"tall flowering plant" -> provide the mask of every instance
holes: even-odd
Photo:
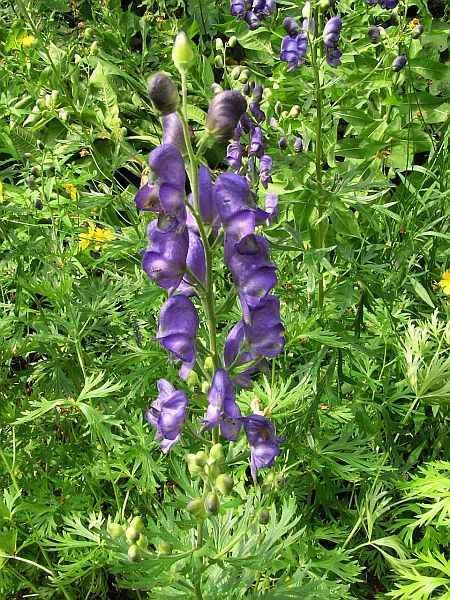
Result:
[[[251,377],[264,368],[267,359],[276,357],[284,348],[284,331],[280,316],[280,304],[273,291],[277,281],[275,264],[270,259],[269,245],[262,231],[264,225],[276,217],[277,200],[273,192],[267,192],[265,208],[258,207],[253,190],[256,184],[267,190],[271,180],[272,158],[265,152],[265,143],[259,123],[266,117],[259,106],[263,88],[253,89],[249,107],[243,95],[235,90],[220,91],[211,101],[206,120],[206,130],[209,141],[228,142],[227,158],[230,170],[214,177],[203,158],[201,142],[195,152],[187,117],[187,75],[193,60],[193,49],[185,34],[179,34],[174,44],[173,59],[181,75],[181,100],[173,81],[162,72],[152,76],[149,85],[150,99],[163,117],[163,143],[149,154],[150,179],[138,190],[135,200],[138,210],[154,214],[147,228],[148,246],[143,254],[142,268],[152,281],[168,294],[161,308],[156,339],[167,352],[170,359],[180,365],[179,377],[189,382],[199,374],[205,377],[204,362],[212,364],[212,376],[205,390],[205,411],[200,427],[212,431],[212,441],[217,444],[219,436],[233,442],[244,432],[249,443],[251,475],[256,483],[258,469],[272,466],[280,451],[281,440],[276,434],[273,424],[262,414],[243,415],[235,397],[239,389],[251,386]],[[168,452],[180,439],[190,409],[187,394],[162,378],[158,383],[158,396],[146,413],[146,420],[153,427],[163,453]],[[214,260],[219,244],[223,250],[223,259],[231,275],[242,316],[238,323],[229,323],[229,331],[223,347],[219,347],[215,299]],[[187,455],[190,473],[197,473],[205,464],[201,456]],[[198,332],[206,324],[208,347],[198,344]],[[194,503],[188,508],[193,513],[209,509],[203,501],[201,508]],[[191,193],[185,193],[187,180]]]

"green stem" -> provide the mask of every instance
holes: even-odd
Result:
[[[194,209],[193,214],[196,219],[205,254],[206,270],[204,292],[199,295],[201,299],[207,322],[209,337],[210,350],[215,368],[220,367],[220,362],[218,353],[216,333],[216,317],[214,295],[214,289],[212,273],[212,253],[205,228],[199,214],[199,194],[198,171],[198,161],[193,150],[188,127],[187,106],[187,88],[186,71],[181,71],[182,97],[181,118],[185,142],[189,163],[188,173],[191,187]]]
[[[18,484],[13,470],[13,466],[10,466],[4,454],[2,449],[0,447],[0,456],[5,465],[6,468],[11,479],[16,494],[20,495],[20,488]]]
[[[315,173],[319,196],[317,205],[318,215],[318,232],[319,236],[318,243],[319,249],[323,248],[325,244],[325,225],[323,217],[323,200],[322,165],[323,153],[322,130],[322,123],[323,115],[322,110],[323,106],[322,91],[320,80],[320,54],[318,51],[319,46],[317,42],[319,38],[314,36],[313,40],[309,35],[311,48],[311,60],[314,76],[314,82],[316,105],[316,132],[315,155]],[[322,310],[324,301],[324,279],[321,267],[320,272],[318,294],[318,301],[319,309]],[[313,18],[319,28],[319,14],[317,11]]]
[[[199,520],[197,524],[196,546],[195,546],[197,550],[201,548],[203,543],[203,528],[204,522],[203,520]]]

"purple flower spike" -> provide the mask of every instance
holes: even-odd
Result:
[[[275,430],[273,425],[265,416],[254,414],[243,418],[244,427],[251,450],[251,459],[250,464],[252,477],[255,483],[256,483],[258,469],[273,466],[275,459],[280,454],[280,446],[282,439],[276,436]]]
[[[143,269],[147,274],[156,284],[170,292],[177,288],[181,281],[185,272],[189,241],[186,227],[175,218],[166,217],[151,221],[148,228],[149,248],[143,253],[142,265]]]
[[[268,254],[268,242],[260,235],[251,234],[242,238],[234,247],[229,257],[228,264],[234,280],[239,292],[249,307],[254,307],[258,306],[264,297],[268,295],[277,282],[275,266],[269,261]]]
[[[231,14],[236,17],[243,18],[245,17],[246,11],[245,4],[245,0],[231,0],[230,6]]]
[[[336,47],[331,48],[327,47],[326,48],[326,61],[329,65],[333,67],[338,67],[341,63],[341,59],[342,53],[340,49]]]
[[[162,208],[167,214],[173,215],[177,215],[184,210],[185,184],[186,176],[184,162],[180,150],[173,144],[163,144],[151,152],[149,156],[149,165],[157,179],[159,186],[159,197]]]
[[[167,453],[170,449],[179,439],[182,426],[186,416],[186,410],[188,403],[188,399],[185,393],[174,388],[169,382],[164,379],[160,379],[157,383],[159,394],[157,398],[146,412],[145,416],[148,423],[156,429],[156,438],[160,441],[160,445],[163,452]]]
[[[206,260],[204,248],[198,231],[191,227],[188,228],[189,244],[186,262],[186,267],[195,276],[193,277],[188,273],[186,273],[182,281],[177,289],[177,293],[189,296],[193,295],[195,292],[195,284],[199,281],[203,284],[205,283],[206,271]]]
[[[210,389],[208,395],[208,406],[204,422],[209,429],[219,425],[222,436],[229,440],[236,440],[238,436],[241,426],[241,412],[235,400],[235,393],[233,384],[227,372],[224,369],[220,368],[215,371]]]
[[[173,112],[162,117],[163,140],[163,144],[171,144],[177,147],[181,152],[185,152],[185,143],[183,129],[181,121],[177,113]]]
[[[255,101],[250,103],[249,107],[252,114],[255,120],[259,123],[263,122],[266,118],[266,114],[262,110],[260,107],[259,102]]]
[[[272,166],[272,159],[268,154],[261,156],[260,163],[260,180],[263,187],[267,189],[268,185],[272,180],[271,176]]]
[[[289,36],[294,37],[296,37],[299,32],[299,26],[297,22],[294,18],[288,16],[288,17],[285,18],[283,22],[283,26]]]
[[[284,345],[284,330],[280,318],[280,306],[278,298],[272,295],[268,295],[261,299],[258,305],[253,308],[249,307],[248,312],[248,321],[245,325],[245,336],[249,343],[252,351],[255,355],[270,358],[277,356],[283,349]]]
[[[160,312],[158,332],[156,338],[174,359],[180,360],[186,365],[193,366],[196,358],[196,338],[199,322],[197,312],[190,299],[183,295],[177,294],[170,297],[163,305]]]
[[[323,37],[324,45],[329,48],[333,48],[338,44],[340,36],[340,32],[342,27],[342,20],[340,16],[335,16],[328,20],[324,28],[323,33]]]
[[[263,138],[262,131],[260,127],[255,127],[251,135],[250,145],[249,152],[249,156],[256,156],[261,157],[263,153],[264,149],[264,143]]]
[[[231,169],[237,172],[241,169],[242,159],[244,149],[243,148],[239,141],[232,141],[227,148],[227,160],[229,165]]]
[[[138,210],[143,211],[148,211],[157,213],[161,211],[161,207],[159,199],[159,185],[152,183],[147,183],[140,187],[138,191],[135,196],[135,203]]]
[[[277,219],[278,215],[278,198],[277,194],[273,192],[266,193],[265,202],[265,210],[268,215],[268,219],[269,223],[273,222]]]

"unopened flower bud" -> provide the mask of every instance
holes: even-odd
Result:
[[[296,153],[301,153],[303,150],[303,141],[301,137],[300,136],[296,136],[298,137],[295,137],[293,146]]]
[[[206,464],[208,459],[208,455],[207,454],[204,450],[199,450],[195,455],[195,464],[199,466],[204,467]]]
[[[90,55],[94,55],[98,53],[98,43],[95,39],[90,46],[89,53]]]
[[[200,520],[204,519],[206,515],[204,505],[202,498],[198,497],[189,501],[186,507],[187,511],[193,515],[196,519]]]
[[[193,389],[199,386],[199,379],[198,374],[193,369],[189,374],[186,381],[188,388],[192,390]]]
[[[233,488],[233,481],[231,477],[227,474],[221,474],[216,478],[215,485],[216,489],[224,495],[229,495]]]
[[[187,463],[188,469],[190,473],[193,477],[197,477],[199,475],[203,472],[203,466],[201,466],[197,463],[195,454],[188,454],[184,457]]]
[[[214,59],[214,63],[215,67],[220,69],[224,67],[223,59],[222,55],[216,55]]]
[[[216,38],[215,43],[215,49],[218,51],[220,51],[224,49],[224,45],[222,39],[220,38]]]
[[[246,83],[248,80],[250,75],[248,70],[243,70],[240,74],[239,78],[239,82],[244,83]]]
[[[205,359],[204,364],[204,369],[207,371],[212,373],[214,370],[214,362],[211,356],[207,356]]]
[[[130,527],[133,527],[138,533],[142,533],[145,529],[145,526],[143,521],[141,517],[137,516],[132,519],[130,523]]]
[[[207,394],[209,390],[210,386],[210,383],[207,381],[203,381],[201,387],[201,389],[202,393]]]
[[[128,559],[133,562],[137,561],[139,557],[139,549],[137,545],[136,544],[132,544],[128,549]]]
[[[194,64],[194,51],[191,42],[184,31],[177,33],[172,50],[172,59],[176,67],[180,71],[186,71]]]
[[[110,522],[109,524],[108,522],[107,530],[112,539],[117,539],[123,536],[125,532],[124,533],[124,528],[119,524],[118,523]]]
[[[269,522],[270,518],[270,514],[269,510],[265,509],[263,509],[260,511],[259,518],[259,523],[265,525]]]
[[[311,16],[311,4],[308,0],[304,5],[302,11],[302,17],[305,19],[309,19]]]
[[[126,529],[125,535],[126,535],[127,542],[131,544],[137,541],[139,537],[140,534],[134,527],[130,526]]]
[[[300,113],[300,108],[298,105],[294,105],[290,110],[288,116],[294,118],[298,117]]]
[[[211,492],[207,494],[205,501],[205,508],[207,513],[212,515],[216,515],[219,511],[220,505],[220,503],[218,495],[214,492]]]
[[[380,27],[378,26],[371,26],[368,31],[368,36],[370,40],[374,44],[378,42],[381,36]]]
[[[166,555],[170,555],[172,553],[173,545],[166,541],[162,541],[158,543],[157,548],[157,552],[160,554]]]
[[[392,69],[394,72],[398,72],[404,68],[407,62],[407,57],[403,54],[398,56],[397,56],[394,60],[392,64]]]
[[[276,101],[274,109],[276,114],[279,115],[281,114],[282,110],[282,105],[280,101]]]
[[[234,67],[233,68],[230,73],[230,77],[234,80],[237,80],[239,77],[241,73],[241,66],[238,65]]]
[[[228,46],[231,48],[235,47],[237,43],[237,40],[236,36],[231,36],[228,41]]]
[[[224,460],[224,456],[223,447],[221,443],[215,443],[211,448],[209,454],[209,456],[212,460],[220,462]]]
[[[146,550],[148,546],[148,542],[146,536],[142,534],[141,533],[136,543],[137,547],[142,550]]]
[[[288,146],[288,142],[287,138],[283,136],[278,141],[278,148],[281,150],[285,150]]]
[[[81,62],[82,58],[79,54],[76,53],[74,56],[74,62],[75,64],[79,64]]]
[[[329,8],[330,4],[329,0],[319,0],[319,7],[320,11],[324,12],[325,11]]]
[[[177,88],[170,77],[164,73],[159,72],[152,75],[148,82],[148,94],[151,101],[155,108],[164,115],[172,113],[176,111],[179,103],[179,96]]]

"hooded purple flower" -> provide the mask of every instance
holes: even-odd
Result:
[[[162,144],[151,152],[149,156],[149,165],[156,178],[159,189],[159,200],[162,211],[170,215],[176,216],[182,213],[184,209],[185,191],[185,182],[186,178],[185,167],[181,153],[178,147],[173,144]]]
[[[289,70],[294,70],[301,64],[303,64],[308,46],[308,42],[306,34],[302,31],[296,37],[292,37],[289,35],[284,37],[282,41],[280,57],[281,61],[287,62]]]
[[[340,16],[334,16],[328,20],[324,28],[323,33],[323,38],[324,44],[327,48],[331,48],[336,47],[339,41],[342,25],[342,20]]]
[[[258,356],[264,356],[268,358],[272,358],[278,355],[282,350],[284,346],[284,329],[280,319],[280,304],[278,299],[273,295],[268,294],[260,300],[259,304],[252,308],[243,306],[244,318],[248,312],[247,322],[245,324],[245,336],[253,353]]]
[[[161,208],[159,198],[159,185],[149,182],[140,187],[138,191],[135,196],[135,203],[137,208],[141,211],[160,212]]]
[[[222,436],[229,440],[236,440],[238,436],[241,426],[241,412],[235,400],[234,386],[227,372],[224,369],[220,368],[215,371],[208,395],[208,406],[204,422],[207,427],[212,428],[219,425]]]
[[[342,52],[339,48],[335,47],[332,48],[326,47],[326,61],[330,66],[335,67],[339,66],[341,63]]]
[[[294,140],[294,145],[293,143],[294,151],[297,153],[301,153],[303,150],[303,141],[302,137],[298,136],[296,136]]]
[[[209,168],[203,165],[199,169],[198,177],[199,183],[199,206],[200,214],[204,222],[208,223],[211,227],[216,228],[219,223],[219,218],[218,209],[214,193],[214,186],[212,182],[211,175]]]
[[[250,30],[254,30],[258,28],[261,24],[260,18],[258,16],[254,11],[249,11],[245,14],[244,18],[248,25]]]
[[[179,439],[182,426],[186,416],[186,410],[188,403],[188,399],[185,393],[174,388],[171,383],[161,378],[157,383],[159,394],[157,398],[146,412],[146,419],[148,423],[156,429],[156,438],[160,441],[160,445],[163,452],[167,453],[170,449]]]
[[[204,284],[206,275],[206,259],[203,244],[197,229],[192,227],[188,227],[189,246],[186,261],[186,267],[194,276],[193,278],[187,271],[176,292],[182,294],[189,296],[193,295],[195,292],[195,284],[199,281]]]
[[[188,249],[189,244],[188,233],[184,223],[180,223],[176,218],[166,216],[159,219],[151,221],[148,227],[149,246],[143,255],[142,262],[143,269],[147,274],[156,284],[170,292],[177,288],[181,281],[185,272]]]
[[[226,368],[237,367],[250,363],[244,370],[240,370],[232,380],[235,384],[243,388],[249,388],[251,385],[251,376],[259,372],[262,368],[266,367],[266,362],[259,357],[254,356],[252,353],[244,350],[245,338],[245,331],[244,322],[241,320],[233,326],[226,339],[224,347],[224,363]]]
[[[257,470],[261,468],[270,467],[274,464],[275,458],[280,454],[280,446],[282,439],[276,436],[275,430],[273,425],[265,416],[254,414],[243,418],[244,427],[251,450],[251,459],[250,463],[252,478],[256,484]]]
[[[215,196],[221,220],[227,235],[237,242],[245,235],[253,232],[255,228],[255,210],[249,204],[250,189],[248,182],[245,177],[229,172],[227,173],[222,173],[217,179],[215,187]]]
[[[276,11],[276,4],[275,0],[253,0],[252,9],[260,19],[268,16]]]
[[[277,194],[273,192],[268,192],[265,197],[265,211],[268,215],[268,220],[270,224],[277,219],[278,215],[278,198]]]
[[[249,156],[256,156],[261,157],[264,151],[264,142],[261,127],[255,127],[252,132],[250,141]]]
[[[388,10],[393,10],[398,4],[398,0],[380,0],[380,2],[379,2],[381,7]]]
[[[163,140],[163,144],[171,144],[177,147],[182,153],[185,152],[185,142],[182,124],[178,113],[174,112],[163,116],[162,118]]]
[[[267,190],[268,184],[272,181],[271,177],[272,165],[272,158],[266,154],[261,157],[260,162],[260,180],[263,187]]]
[[[259,84],[255,84],[255,86],[252,91],[252,96],[255,101],[259,102],[262,100],[263,96],[263,86]]]
[[[265,113],[261,109],[258,101],[254,101],[250,103],[249,107],[252,114],[256,122],[260,123],[264,121],[266,117]]]
[[[243,154],[244,150],[242,146],[239,141],[234,140],[227,146],[227,161],[231,169],[237,172],[241,169],[242,159]]]
[[[402,54],[402,55],[397,56],[394,60],[392,64],[392,70],[395,72],[402,70],[405,66],[407,62],[407,58],[406,55]]]
[[[294,18],[293,18],[289,16],[285,18],[283,22],[283,26],[289,36],[294,37],[296,37],[299,32],[299,26],[297,22]]]
[[[236,90],[225,90],[215,95],[210,104],[207,115],[206,124],[207,130],[218,139],[224,141],[228,141],[233,135],[234,130],[240,119],[245,112],[247,107],[247,102],[242,94]]]
[[[238,17],[240,18],[244,18],[246,12],[245,1],[246,0],[231,0],[230,4],[230,8],[232,16]]]
[[[268,254],[268,243],[261,235],[249,234],[244,237],[238,242],[234,246],[228,258],[228,265],[232,274],[235,283],[241,296],[249,307],[255,307],[259,305],[261,301],[273,288],[277,282],[275,265],[269,261]]]
[[[190,369],[194,365],[196,358],[196,339],[199,322],[197,312],[190,299],[184,295],[177,294],[168,298],[161,308],[159,319],[159,325],[156,338],[174,359],[181,360],[183,364],[181,375],[187,375]]]

